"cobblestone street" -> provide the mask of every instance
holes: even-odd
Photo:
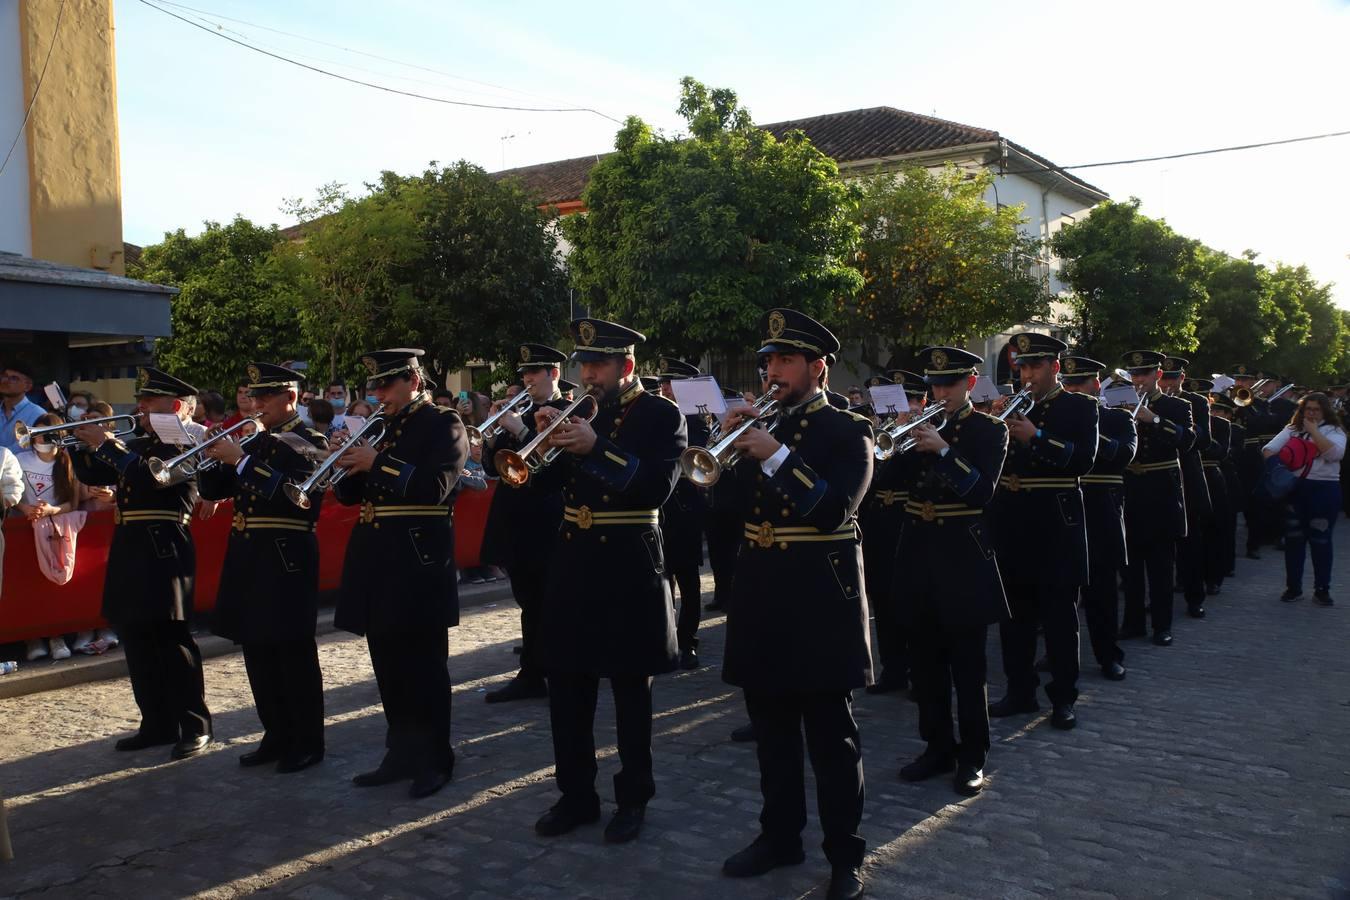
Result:
[[[725,619],[708,616],[702,629],[704,669],[658,678],[655,747],[658,789],[640,842],[622,847],[604,845],[598,825],[552,841],[535,837],[532,823],[555,800],[546,702],[486,705],[482,692],[514,671],[518,610],[508,601],[465,609],[464,624],[451,633],[457,773],[445,791],[422,801],[407,800],[406,785],[360,790],[350,776],[374,766],[382,753],[383,723],[364,641],[336,633],[321,639],[328,719],[326,762],[297,776],[239,768],[236,758],[260,737],[240,656],[208,660],[206,678],[219,743],[205,756],[169,765],[167,748],[114,754],[111,743],[138,721],[125,678],[0,701],[0,790],[7,796],[17,861],[0,867],[0,895],[67,897],[228,897],[260,890],[306,898],[427,896],[661,898],[820,896],[828,876],[812,814],[806,864],[743,883],[720,876],[720,861],[756,835],[759,797],[753,748],[727,739],[745,719],[741,698],[718,677]],[[1269,548],[1260,562],[1244,560],[1202,621],[1179,618],[1173,648],[1127,642],[1127,681],[1107,683],[1086,655],[1077,731],[1055,732],[1043,716],[996,721],[988,789],[974,800],[960,800],[945,777],[918,786],[901,783],[895,771],[919,751],[915,706],[898,695],[857,697],[866,766],[870,896],[882,897],[1022,897],[1052,893],[1076,897],[1344,897],[1350,894],[1350,599],[1343,574],[1338,608],[1278,603],[1283,577],[1281,558]],[[613,710],[603,693],[596,726],[603,751],[599,789],[612,813]],[[1350,528],[1341,528],[1338,553],[1350,555]],[[1002,680],[991,631],[991,680]]]

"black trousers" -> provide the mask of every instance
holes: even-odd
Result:
[[[140,732],[158,737],[174,737],[185,740],[212,733],[211,716],[204,698],[204,684],[201,654],[186,621],[163,621],[132,624],[119,623],[116,628],[126,656],[134,697],[141,713]]]
[[[867,595],[871,602],[875,618],[877,638],[877,655],[882,667],[879,682],[890,685],[902,685],[910,679],[911,667],[908,632],[904,621],[899,614],[892,586],[893,566],[866,566],[866,559],[864,570]],[[882,570],[874,573],[876,567]]]
[[[1125,655],[1118,643],[1119,603],[1118,570],[1115,565],[1099,562],[1090,565],[1089,582],[1081,590],[1082,604],[1094,657],[1099,666],[1105,666],[1113,662],[1123,662]]]
[[[730,601],[736,561],[743,535],[743,517],[738,509],[727,509],[710,508],[705,519],[708,557],[714,580],[714,604],[725,609]]]
[[[594,735],[594,718],[598,695],[599,676],[587,673],[555,673],[548,676],[550,717],[555,758],[556,780],[565,804],[582,811],[594,810],[600,802],[595,786],[597,771]],[[644,806],[655,793],[651,747],[652,723],[652,677],[637,675],[610,678],[615,707],[618,753],[622,769],[613,777],[616,802],[621,807]]]
[[[763,834],[777,847],[790,851],[801,847],[801,833],[806,824],[803,735],[817,784],[817,803],[824,840],[824,854],[833,866],[861,866],[866,844],[859,832],[865,795],[860,739],[848,692],[779,694],[745,690],[747,710],[755,730],[763,800],[760,822]]]
[[[542,680],[543,673],[540,667],[539,658],[541,636],[539,630],[542,624],[542,612],[547,586],[547,567],[541,562],[532,561],[528,564],[509,567],[508,573],[514,598],[521,610],[521,630],[522,638],[519,677],[528,680]]]
[[[1246,550],[1253,553],[1263,544],[1275,544],[1282,533],[1282,519],[1279,504],[1253,492],[1248,495],[1245,516],[1247,527]]]
[[[1197,523],[1189,527],[1187,536],[1177,540],[1177,573],[1187,606],[1193,608],[1204,604],[1205,593],[1205,547],[1206,537],[1209,527],[1204,523]]]
[[[257,712],[264,731],[260,749],[285,755],[319,753],[324,750],[324,705],[323,684],[315,639],[309,638],[289,641],[242,643],[242,652]]]
[[[699,568],[690,566],[668,574],[673,596],[678,586],[680,605],[676,626],[678,648],[682,651],[697,647],[697,634],[701,620],[701,589]]]
[[[385,766],[416,774],[425,771],[452,771],[455,757],[450,742],[451,708],[451,685],[448,670],[448,631],[444,627],[429,630],[367,635],[367,641],[387,722]]]
[[[1147,592],[1154,632],[1171,631],[1173,616],[1173,582],[1176,540],[1170,537],[1137,533],[1143,529],[1132,529],[1127,533],[1129,563],[1124,570],[1125,609],[1122,624],[1128,630],[1141,630],[1145,628],[1145,596]]]
[[[1008,696],[1020,701],[1035,700],[1039,679],[1035,669],[1038,626],[1043,626],[1051,680],[1046,686],[1047,695],[1053,704],[1074,703],[1078,695],[1076,684],[1079,673],[1079,622],[1077,610],[1078,587],[1009,582],[1004,585],[1013,618],[999,625],[1004,669],[1007,680]]]
[[[927,744],[926,753],[941,757],[955,756],[961,764],[983,769],[991,745],[987,695],[986,624],[946,629],[935,618],[918,624],[912,630],[913,675],[919,699],[919,735]],[[956,693],[957,715],[961,741],[956,741],[952,712],[952,688]]]
[[[1229,571],[1233,571],[1235,541],[1236,537],[1236,515],[1230,512],[1220,513],[1204,534],[1203,551],[1203,578],[1206,585],[1216,587],[1221,586]]]

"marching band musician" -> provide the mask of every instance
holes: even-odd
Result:
[[[1010,616],[986,510],[996,491],[1008,447],[1008,430],[1001,421],[975,411],[969,399],[981,357],[953,347],[930,347],[919,356],[934,403],[943,403],[946,412],[943,427],[919,426],[914,450],[921,462],[905,506],[906,518],[900,535],[893,589],[909,632],[914,683],[919,697],[919,732],[926,745],[921,755],[898,772],[903,781],[917,782],[956,770],[954,789],[965,797],[979,794],[985,783],[983,770],[990,747],[986,676],[987,627]],[[956,741],[951,708],[954,687],[961,741]]]
[[[1090,397],[1064,391],[1058,380],[1062,368],[1058,356],[1067,349],[1063,342],[1044,334],[1025,332],[1012,338],[1013,360],[1024,388],[1030,391],[1034,402],[1029,411],[1012,414],[1006,421],[1011,440],[998,491],[991,506],[1001,570],[1012,618],[999,626],[1008,693],[990,706],[990,716],[1000,717],[1038,711],[1035,661],[1038,626],[1043,626],[1051,679],[1045,690],[1053,705],[1052,726],[1066,730],[1075,727],[1079,652],[1078,592],[1088,582],[1089,564],[1084,502],[1079,480],[1093,466],[1098,446],[1098,404]],[[1055,559],[1047,565],[1045,549],[1050,548]]]
[[[1228,500],[1228,515],[1222,527],[1220,554],[1221,563],[1218,569],[1226,578],[1234,577],[1237,551],[1237,515],[1246,510],[1248,498],[1242,478],[1241,469],[1246,440],[1246,430],[1237,419],[1238,407],[1227,394],[1213,394],[1211,413],[1215,420],[1222,419],[1229,424],[1229,449],[1221,464]]]
[[[1177,541],[1177,572],[1189,615],[1194,618],[1203,618],[1205,614],[1204,548],[1205,534],[1214,513],[1208,482],[1204,469],[1202,455],[1213,452],[1210,425],[1209,405],[1206,398],[1182,387],[1188,360],[1172,355],[1163,360],[1159,387],[1166,394],[1184,399],[1190,406],[1196,438],[1192,446],[1181,455],[1184,499],[1187,513],[1187,534]]]
[[[672,600],[663,559],[659,509],[668,499],[679,476],[679,457],[687,445],[685,421],[673,403],[645,390],[635,373],[634,348],[645,336],[619,324],[585,317],[570,323],[584,387],[598,406],[589,422],[581,412],[558,424],[559,410],[545,408],[535,413],[539,429],[554,427],[547,440],[564,453],[530,477],[543,489],[561,486],[565,502],[563,524],[551,558],[543,617],[542,659],[547,675],[557,784],[563,797],[534,824],[538,835],[558,836],[600,819],[593,724],[600,678],[609,678],[614,697],[620,771],[613,780],[618,809],[604,831],[607,842],[622,843],[639,837],[647,803],[655,794],[652,755],[652,676],[674,670],[677,660]]]
[[[313,473],[317,460],[326,454],[327,441],[322,433],[305,427],[295,408],[301,375],[279,365],[252,363],[247,366],[248,392],[262,428],[243,445],[226,437],[208,444],[202,455],[219,463],[199,474],[201,496],[209,500],[234,500],[234,514],[212,625],[213,632],[241,644],[246,671],[264,733],[260,746],[240,757],[241,766],[252,767],[275,762],[279,773],[295,773],[320,762],[324,755],[323,684],[315,640],[318,604],[319,550],[315,531],[322,500],[317,497],[308,509],[300,510],[284,494],[282,484],[303,481]]]
[[[514,598],[520,608],[522,638],[519,671],[506,685],[485,694],[486,703],[496,703],[548,696],[546,682],[540,659],[542,612],[547,586],[547,567],[563,512],[562,492],[555,486],[547,491],[532,482],[514,490],[500,483],[491,503],[486,531],[489,547],[484,559],[505,566]],[[534,409],[549,407],[561,409],[566,405],[559,388],[560,372],[568,357],[563,352],[547,345],[528,343],[520,346],[517,369]],[[502,449],[518,450],[536,437],[533,413],[519,414],[513,408],[500,416],[498,433],[487,441],[481,458],[486,474],[496,477],[495,454]],[[496,414],[507,401],[502,401],[491,410]]]
[[[385,432],[377,447],[365,441],[347,443],[337,464],[349,474],[335,485],[335,498],[344,505],[361,504],[361,514],[348,542],[334,624],[338,629],[366,636],[387,723],[386,754],[377,768],[352,779],[357,786],[372,787],[412,779],[409,795],[417,799],[438,792],[452,777],[455,759],[450,740],[450,689],[447,628],[458,624],[459,615],[450,505],[451,493],[468,457],[468,441],[458,412],[432,403],[427,379],[420,363],[422,349],[402,348],[373,351],[360,358],[369,374],[367,384],[381,405]]]
[[[703,562],[703,537],[706,508],[704,492],[687,479],[680,478],[661,511],[661,524],[666,571],[671,584],[672,600],[677,586],[681,600],[676,628],[680,668],[688,670],[699,667],[697,634],[701,620],[701,591],[700,572]],[[661,396],[676,403],[671,381],[700,376],[697,366],[681,360],[664,357],[658,360],[658,385]],[[687,438],[690,446],[705,446],[708,442],[709,428],[703,415],[685,415]]]
[[[705,610],[716,612],[724,611],[732,590],[736,558],[743,538],[743,520],[732,484],[728,483],[720,488],[715,484],[708,489],[709,496],[705,505],[705,528],[709,561],[714,581],[713,599],[705,606]],[[722,389],[725,401],[743,401],[742,393],[724,385]],[[752,731],[746,726],[750,739],[754,739]]]
[[[1146,636],[1145,597],[1147,591],[1155,645],[1168,646],[1172,644],[1173,588],[1176,540],[1185,535],[1187,524],[1179,456],[1195,442],[1195,435],[1190,404],[1181,398],[1166,395],[1157,389],[1164,355],[1156,351],[1131,351],[1122,359],[1143,402],[1137,407],[1138,444],[1135,459],[1126,469],[1125,494],[1128,560],[1124,576],[1125,609],[1119,636],[1124,639]]]
[[[1219,595],[1226,573],[1230,570],[1224,543],[1229,533],[1228,523],[1232,516],[1232,501],[1223,466],[1231,451],[1232,429],[1227,419],[1215,412],[1220,409],[1216,401],[1212,381],[1201,379],[1188,379],[1185,384],[1187,390],[1198,394],[1206,399],[1206,416],[1209,421],[1210,444],[1202,454],[1202,463],[1211,503],[1211,516],[1205,524],[1201,565],[1205,596]]]
[[[870,628],[855,515],[873,471],[873,446],[870,420],[832,406],[821,384],[826,357],[839,349],[838,339],[816,320],[791,309],[771,309],[764,320],[766,339],[757,354],[767,367],[768,382],[777,384],[775,430],[757,426],[745,429],[734,444],[744,456],[731,473],[739,490],[745,530],[728,617],[723,678],[743,690],[757,745],[763,800],[758,838],[724,862],[724,875],[749,878],[804,859],[800,835],[806,823],[802,730],[818,785],[817,798],[826,856],[832,868],[828,898],[853,898],[862,894],[861,868],[866,844],[859,833],[864,795],[859,733],[852,711],[851,691],[871,681]],[[723,427],[727,433],[741,426],[748,414],[733,411]]]
[[[101,614],[115,626],[124,648],[133,692],[142,717],[137,733],[116,742],[116,750],[129,751],[172,743],[171,759],[182,759],[201,753],[212,741],[212,718],[205,702],[201,653],[190,631],[195,574],[195,550],[189,526],[198,495],[196,479],[176,472],[165,487],[151,475],[148,459],[172,459],[181,449],[164,443],[148,423],[150,413],[176,414],[184,397],[199,393],[193,386],[156,368],[139,368],[136,388],[138,423],[135,435],[124,442],[108,433],[101,425],[78,425],[72,431],[85,446],[71,455],[77,478],[87,485],[116,485],[115,531],[109,552]]]
[[[1123,665],[1124,655],[1118,643],[1118,623],[1119,607],[1118,574],[1127,561],[1124,513],[1124,473],[1136,453],[1137,429],[1129,409],[1104,407],[1099,412],[1099,434],[1097,452],[1092,469],[1080,479],[1086,519],[1089,569],[1088,580],[1081,593],[1093,653],[1104,677],[1113,681],[1123,680],[1127,673]],[[1106,368],[1104,363],[1083,356],[1066,356],[1061,359],[1061,380],[1066,391],[1100,397],[1101,387],[1100,374]]]

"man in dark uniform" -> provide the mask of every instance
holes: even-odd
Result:
[[[323,684],[315,639],[317,617],[319,548],[314,531],[323,498],[316,496],[308,509],[299,509],[287,498],[282,485],[305,481],[328,451],[324,434],[305,427],[295,408],[301,375],[281,366],[252,362],[247,368],[249,394],[262,428],[241,446],[238,433],[211,443],[202,454],[218,463],[199,474],[201,496],[211,500],[233,499],[234,515],[213,618],[213,632],[242,645],[243,658],[264,735],[259,747],[241,756],[240,765],[250,767],[276,762],[278,772],[293,774],[324,759]]]
[[[366,442],[346,448],[337,465],[348,472],[335,487],[335,498],[344,505],[361,504],[361,514],[347,547],[334,623],[337,628],[366,637],[387,721],[386,754],[377,769],[355,776],[354,784],[364,787],[384,785],[411,778],[410,797],[421,798],[440,790],[452,776],[455,758],[450,741],[451,690],[448,669],[448,628],[459,623],[457,584],[449,501],[468,456],[468,442],[459,413],[433,404],[419,359],[422,349],[401,348],[370,352],[360,358],[370,375],[367,384],[381,405],[386,432],[374,447]]]
[[[1221,540],[1222,571],[1225,578],[1235,577],[1235,570],[1237,551],[1237,516],[1245,511],[1248,497],[1242,475],[1243,455],[1245,450],[1246,430],[1237,420],[1239,410],[1227,393],[1213,395],[1214,403],[1210,413],[1216,418],[1223,418],[1229,425],[1229,449],[1221,464],[1226,486],[1229,513]]]
[[[1189,615],[1194,618],[1203,618],[1205,614],[1204,550],[1205,534],[1214,511],[1203,463],[1203,454],[1213,453],[1208,400],[1203,395],[1182,389],[1188,360],[1173,355],[1164,358],[1159,386],[1163,393],[1183,399],[1190,404],[1196,439],[1192,447],[1181,455],[1184,497],[1187,514],[1187,534],[1177,542],[1177,570],[1179,585],[1183,592]]]
[[[668,499],[680,474],[679,457],[687,445],[684,418],[672,403],[644,389],[634,371],[634,346],[646,339],[640,333],[610,322],[584,317],[571,323],[582,380],[591,400],[552,432],[549,444],[566,452],[531,477],[543,487],[561,486],[565,503],[563,522],[550,565],[544,615],[543,660],[549,683],[550,716],[560,800],[535,823],[536,832],[555,837],[600,819],[593,725],[600,678],[609,678],[614,698],[620,771],[613,779],[618,810],[605,829],[606,841],[622,844],[639,836],[647,803],[655,793],[651,748],[652,676],[674,670],[677,659],[672,600],[663,557],[659,510]],[[547,428],[561,413],[546,408],[536,413],[539,428]],[[585,419],[592,402],[599,402],[592,419]]]
[[[828,403],[838,409],[846,410],[851,406],[847,397],[830,389],[829,382],[829,371],[837,362],[837,357],[835,353],[830,353],[825,358],[825,368],[822,373],[819,382],[819,386],[826,396]]]
[[[1244,445],[1242,470],[1245,475],[1246,508],[1245,515],[1247,526],[1246,555],[1249,559],[1260,559],[1259,548],[1264,544],[1275,544],[1281,533],[1281,516],[1279,504],[1256,490],[1261,480],[1264,467],[1261,450],[1280,430],[1289,418],[1281,419],[1274,411],[1268,397],[1280,377],[1275,373],[1267,371],[1252,372],[1241,364],[1234,368],[1239,374],[1235,379],[1236,387],[1245,388],[1253,393],[1251,401],[1240,414],[1240,420],[1246,431]]]
[[[756,737],[763,799],[760,837],[724,862],[723,873],[735,877],[757,876],[779,866],[802,863],[801,833],[806,823],[803,734],[817,782],[817,800],[826,856],[832,866],[829,899],[860,897],[865,842],[859,833],[864,797],[860,739],[851,704],[851,691],[871,682],[870,632],[856,514],[872,474],[873,444],[870,420],[832,406],[820,384],[826,356],[838,350],[839,342],[822,324],[795,310],[773,309],[765,317],[766,340],[757,353],[768,368],[769,382],[778,384],[775,430],[751,427],[735,443],[743,456],[731,474],[740,492],[745,531],[728,618],[723,680],[742,688]],[[743,413],[732,413],[725,427],[729,431],[743,421]]]
[[[743,539],[743,521],[736,494],[730,482],[720,489],[715,485],[708,489],[705,507],[705,525],[709,562],[714,581],[714,598],[704,608],[710,611],[724,611],[732,590],[736,557]],[[722,386],[725,400],[743,400],[742,395],[733,388]]]
[[[1185,535],[1187,524],[1179,456],[1195,442],[1195,435],[1190,404],[1182,398],[1167,396],[1157,389],[1164,355],[1155,351],[1132,351],[1123,357],[1136,390],[1147,398],[1135,417],[1139,440],[1134,461],[1125,470],[1125,507],[1128,553],[1124,579],[1125,609],[1119,637],[1124,639],[1146,636],[1145,603],[1146,589],[1151,610],[1154,645],[1165,646],[1172,644],[1173,586],[1176,540]]]
[[[1231,451],[1232,430],[1224,409],[1218,404],[1218,398],[1213,392],[1213,382],[1202,379],[1187,379],[1188,390],[1198,393],[1206,398],[1211,442],[1202,456],[1202,464],[1210,496],[1212,512],[1205,528],[1202,558],[1202,573],[1206,596],[1218,595],[1229,567],[1228,552],[1224,547],[1230,533],[1229,523],[1234,516],[1227,478],[1223,466]]]
[[[969,398],[981,359],[974,354],[952,347],[931,347],[921,352],[920,360],[935,403],[944,403],[947,415],[940,430],[927,425],[915,429],[918,443],[912,452],[922,461],[905,507],[906,517],[898,546],[894,589],[910,633],[913,675],[919,698],[919,733],[927,745],[920,756],[900,770],[900,778],[913,783],[956,770],[954,789],[965,797],[980,793],[984,785],[983,770],[990,747],[986,678],[987,626],[1008,620],[1010,614],[995,553],[988,507],[994,497],[1007,452],[1008,430],[1002,422],[974,410]],[[952,718],[952,692],[955,688],[960,739],[958,744]]]
[[[1131,409],[1102,408],[1099,413],[1097,455],[1092,469],[1080,479],[1087,527],[1089,570],[1088,582],[1080,592],[1094,656],[1107,680],[1119,681],[1125,679],[1124,654],[1117,641],[1119,609],[1118,574],[1127,561],[1124,513],[1124,473],[1136,453],[1137,433]],[[1061,379],[1066,391],[1097,397],[1101,391],[1100,376],[1106,365],[1088,357],[1066,356],[1061,359]]]
[[[1024,414],[1016,413],[1005,419],[1011,439],[998,493],[990,507],[997,544],[999,561],[1012,618],[1000,625],[1003,665],[1007,680],[1007,695],[990,705],[990,716],[1001,717],[1037,711],[1036,629],[1043,626],[1051,679],[1045,690],[1053,705],[1052,726],[1066,730],[1075,727],[1079,652],[1078,592],[1088,581],[1088,541],[1080,478],[1091,470],[1098,448],[1098,403],[1089,396],[1065,392],[1059,380],[1064,343],[1047,335],[1024,331],[1012,338],[1013,359],[1023,387],[1030,390],[1035,404]]]
[[[194,387],[156,368],[139,368],[136,391],[139,422],[135,434],[124,442],[96,425],[80,425],[73,430],[85,447],[71,455],[77,478],[87,485],[116,485],[115,529],[105,575],[102,615],[115,626],[125,651],[132,688],[142,719],[137,733],[116,742],[116,749],[126,751],[173,743],[172,759],[182,759],[202,752],[212,741],[212,719],[205,702],[201,655],[190,630],[195,572],[195,550],[188,525],[198,497],[196,480],[178,469],[164,486],[152,476],[148,460],[174,458],[183,448],[165,444],[149,425],[149,414],[178,414],[184,398],[198,393]]]
[[[680,594],[680,608],[677,623],[677,641],[682,669],[693,669],[699,667],[697,634],[701,619],[701,595],[700,572],[703,562],[703,536],[706,513],[706,493],[687,479],[680,478],[670,497],[661,508],[661,525],[666,571],[672,587],[672,599],[677,586]],[[672,381],[702,375],[698,367],[682,360],[665,357],[658,359],[659,392],[662,396],[675,403]],[[685,415],[687,439],[690,446],[706,446],[709,432],[705,418],[700,415]]]
[[[563,503],[560,489],[543,490],[534,482],[515,488],[499,482],[493,498],[486,531],[491,536],[489,560],[506,567],[514,598],[520,607],[522,640],[519,672],[504,687],[486,693],[485,701],[495,703],[548,696],[545,677],[540,660],[542,609],[547,588],[547,567],[562,517]],[[566,361],[566,353],[542,344],[522,344],[517,369],[534,408],[552,407],[560,409],[566,405],[558,386],[561,369]],[[500,429],[484,448],[481,461],[488,476],[497,476],[494,457],[501,450],[519,450],[537,436],[533,413],[518,414],[519,405],[498,419]]]

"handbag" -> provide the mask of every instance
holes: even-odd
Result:
[[[1274,501],[1282,500],[1287,497],[1298,483],[1306,477],[1316,456],[1315,452],[1304,460],[1300,459],[1303,464],[1298,468],[1291,468],[1282,453],[1265,460],[1262,477],[1255,490],[1256,495]]]

